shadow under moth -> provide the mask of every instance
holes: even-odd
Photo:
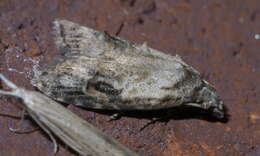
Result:
[[[25,107],[27,112],[42,129],[47,133],[54,144],[54,153],[58,152],[57,151],[57,144],[53,134],[61,140],[67,145],[74,150],[79,154],[83,156],[137,156],[137,154],[131,151],[122,145],[110,136],[106,135],[101,131],[69,110],[65,108],[65,107],[39,92],[31,91],[18,87],[6,78],[0,73],[0,78],[6,85],[12,89],[11,91],[6,91],[0,90],[0,94],[7,95],[15,96],[23,99]]]
[[[66,20],[55,20],[53,24],[56,45],[59,47],[62,56],[55,59],[55,63],[42,70],[38,69],[34,70],[35,75],[31,83],[48,96],[58,101],[87,108],[115,110],[123,111],[132,110],[148,110],[165,109],[180,106],[192,106],[201,108],[210,111],[212,115],[218,118],[224,118],[224,112],[223,103],[220,99],[215,90],[207,81],[203,80],[198,71],[188,65],[178,56],[171,56],[154,49],[150,48],[145,44],[137,44],[111,36],[105,32],[99,32],[87,27],[82,26]]]

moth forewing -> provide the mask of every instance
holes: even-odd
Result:
[[[64,20],[56,20],[54,23],[54,31],[56,44],[60,49],[62,57],[55,59],[55,63],[43,70],[36,70],[32,83],[35,86],[50,97],[63,102],[77,105],[83,107],[99,109],[115,109],[120,111],[129,110],[149,110],[162,109],[186,105],[195,106],[200,108],[213,110],[212,114],[220,118],[224,117],[223,103],[218,96],[215,89],[200,76],[199,72],[192,67],[186,64],[180,57],[168,55],[155,49],[149,48],[146,44],[140,45],[115,37],[103,32],[99,32],[90,28],[82,26],[72,22]]]
[[[137,154],[131,151],[122,145],[110,136],[106,135],[101,131],[96,128],[86,121],[82,119],[72,112],[59,104],[48,97],[38,92],[30,91],[20,88],[16,87],[13,83],[8,80],[2,75],[0,73],[0,78],[5,81],[7,85],[13,89],[11,92],[3,91],[0,90],[0,94],[10,95],[19,97],[23,99],[28,112],[31,116],[44,131],[49,135],[55,146],[54,151],[56,152],[57,145],[55,140],[52,134],[53,134],[62,140],[63,142],[81,155],[86,156],[105,156],[137,156]]]

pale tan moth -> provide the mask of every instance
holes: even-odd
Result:
[[[220,119],[224,118],[225,114],[223,102],[218,95],[213,86],[203,79],[199,72],[189,65],[184,62],[179,56],[172,56],[151,48],[144,44],[136,44],[118,37],[111,36],[107,33],[97,31],[87,27],[65,20],[55,20],[53,23],[53,32],[55,36],[54,40],[61,53],[61,57],[56,57],[51,65],[43,69],[35,70],[35,74],[31,83],[44,93],[55,100],[87,108],[114,110],[118,110],[120,112],[132,110],[154,110],[165,109],[184,106],[189,106],[201,108],[205,110],[209,110],[213,116]]]
[[[105,134],[101,131],[92,125],[61,105],[44,95],[38,92],[28,90],[18,87],[13,83],[6,78],[0,73],[0,78],[6,85],[12,89],[11,91],[6,91],[0,90],[0,94],[7,95],[15,96],[23,99],[24,104],[28,113],[45,132],[47,133],[54,144],[54,153],[58,152],[57,151],[57,144],[53,134],[61,140],[67,145],[78,153],[83,156],[137,156],[137,154],[131,151],[122,145],[117,141],[111,137]]]

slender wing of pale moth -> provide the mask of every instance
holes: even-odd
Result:
[[[48,133],[53,141],[56,148],[56,143],[54,139],[51,134],[55,135],[63,141],[64,143],[83,156],[138,156],[136,154],[125,147],[111,137],[104,134],[103,132],[96,128],[86,121],[82,119],[69,110],[46,96],[40,93],[19,88],[14,84],[8,80],[2,75],[0,73],[0,78],[5,81],[7,85],[13,89],[13,90],[9,92],[0,90],[0,94],[16,96],[22,98],[26,107],[28,112],[44,131]]]
[[[190,105],[200,107],[206,109],[213,107],[215,111],[219,112],[223,111],[223,104],[217,95],[214,88],[201,78],[200,74],[190,66],[185,63],[177,56],[168,55],[154,49],[147,47],[146,44],[139,45],[116,37],[113,37],[106,33],[93,30],[65,20],[55,20],[54,25],[55,42],[63,55],[53,64],[43,71],[37,71],[32,83],[46,94],[55,99],[64,102],[73,104],[84,107],[106,109],[129,110],[137,109],[144,110],[168,108],[183,105]]]

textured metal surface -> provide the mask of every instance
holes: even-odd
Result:
[[[260,155],[260,105],[259,100],[260,82],[259,78],[260,42],[256,34],[260,34],[260,1],[256,0],[246,1],[219,1],[215,0],[209,1],[181,1],[165,0],[161,1],[145,0],[98,0],[56,1],[48,0],[44,1],[26,0],[0,0],[0,71],[16,83],[29,89],[33,89],[30,83],[33,62],[38,60],[42,66],[51,62],[53,58],[58,55],[58,51],[55,47],[52,39],[50,22],[57,18],[63,18],[100,30],[105,30],[110,33],[132,41],[140,43],[146,41],[151,47],[173,54],[178,54],[189,64],[199,70],[208,81],[213,83],[229,110],[230,118],[226,123],[213,121],[204,115],[200,116],[188,115],[178,112],[181,116],[174,117],[167,122],[158,122],[139,132],[139,128],[148,121],[147,115],[131,115],[134,117],[124,117],[117,121],[107,122],[108,115],[78,108],[69,104],[68,108],[74,111],[79,115],[107,133],[113,136],[126,146],[144,156],[188,156],[193,155],[197,156],[204,155],[214,156],[225,155],[237,155],[256,156]],[[31,156],[35,155],[42,156],[50,155],[53,149],[53,145],[45,134],[41,131],[25,134],[14,134],[8,128],[18,126],[19,120],[0,116],[0,156]],[[0,97],[0,113],[16,115],[21,114],[20,101],[13,98]],[[21,126],[22,132],[38,128],[31,120],[25,120]],[[76,155],[62,144],[57,156]]]

